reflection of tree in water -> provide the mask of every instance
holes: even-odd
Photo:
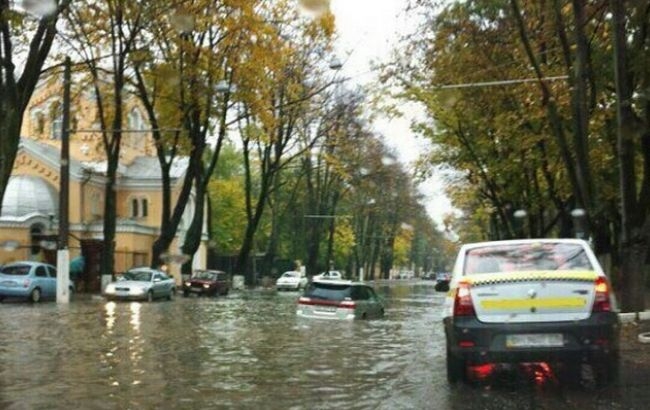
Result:
[[[465,273],[480,273],[537,270],[553,270],[576,269],[589,270],[593,269],[581,245],[573,244],[519,244],[488,247],[484,247],[468,250]]]

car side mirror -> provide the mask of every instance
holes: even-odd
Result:
[[[153,279],[153,282],[160,282],[161,280],[161,278],[157,277]]]

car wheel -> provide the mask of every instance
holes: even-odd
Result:
[[[40,302],[41,298],[41,292],[39,288],[35,288],[31,293],[29,299],[32,303],[36,303]]]
[[[176,290],[172,288],[170,291],[170,293],[168,295],[168,300],[171,301],[173,300],[175,296]]]
[[[579,361],[569,361],[562,364],[560,375],[560,379],[563,384],[570,387],[577,387],[581,385],[582,381],[582,363]]]
[[[464,360],[453,355],[450,351],[449,346],[447,346],[446,357],[447,379],[450,384],[455,384],[461,381],[465,382],[467,378],[466,375],[466,364]]]
[[[154,300],[153,291],[149,290],[151,291],[148,291],[147,296],[147,300],[148,302],[152,302]]]

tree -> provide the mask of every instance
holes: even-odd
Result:
[[[417,130],[434,141],[436,148],[430,158],[431,163],[459,169],[463,177],[449,181],[466,194],[453,195],[460,200],[467,199],[468,210],[487,227],[491,223],[493,229],[484,229],[487,236],[512,237],[518,234],[513,215],[515,209],[527,209],[526,234],[536,236],[571,235],[570,210],[584,203],[594,203],[592,214],[611,219],[614,214],[616,196],[611,189],[599,190],[595,196],[589,186],[611,186],[613,179],[613,164],[610,121],[612,116],[592,102],[611,100],[604,82],[596,80],[589,68],[593,60],[601,62],[606,54],[606,45],[599,40],[608,38],[602,26],[603,10],[598,3],[588,9],[590,18],[567,19],[568,2],[496,1],[492,2],[469,2],[450,5],[437,15],[431,14],[425,34],[407,40],[406,54],[415,57],[415,63],[397,65],[389,74],[395,74],[403,90],[402,97],[422,103],[435,121],[417,124]],[[584,41],[585,35],[594,39],[587,50],[581,45],[579,64],[574,63],[573,45]],[[550,80],[564,74],[569,75],[570,83]],[[535,68],[534,83],[529,77],[531,64]],[[577,1],[574,8],[584,15],[584,10]],[[586,120],[591,129],[581,128]],[[476,192],[468,197],[467,190]]]
[[[56,26],[59,16],[67,10],[70,1],[66,0],[37,3],[25,3],[25,9],[8,0],[1,0],[0,5],[0,136],[0,207],[1,205],[18,149],[24,113],[28,103],[42,74],[43,67],[49,55],[57,33]]]
[[[147,21],[159,18],[159,8],[142,3],[127,3],[120,0],[108,0],[104,2],[84,4],[70,9],[67,15],[67,28],[69,32],[66,43],[78,55],[88,71],[96,99],[97,118],[100,124],[100,133],[106,158],[106,175],[103,230],[104,238],[104,246],[102,251],[101,275],[114,275],[115,240],[117,216],[117,200],[115,187],[123,137],[126,92],[130,72],[128,63],[131,54],[136,51],[136,42]]]
[[[648,124],[650,103],[647,98],[635,100],[634,93],[650,80],[646,65],[648,54],[644,47],[648,40],[648,10],[647,6],[624,1],[611,0],[610,4],[612,17],[617,107],[617,139],[621,197],[621,220],[622,230],[621,245],[622,311],[642,311],[645,307],[645,285],[644,280],[647,269],[648,247],[650,242],[650,129]]]
[[[282,3],[269,10],[269,21],[276,22],[274,31],[264,44],[265,54],[254,60],[245,55],[246,63],[241,65],[239,86],[247,92],[242,96],[240,133],[244,158],[246,203],[246,225],[244,239],[237,260],[237,271],[246,274],[247,284],[252,284],[253,278],[249,271],[249,254],[253,251],[254,237],[266,208],[270,194],[277,185],[276,180],[285,167],[300,155],[296,133],[297,120],[309,109],[311,98],[319,91],[312,88],[307,80],[314,73],[331,38],[333,21],[330,13],[316,20],[304,20],[298,17],[295,10]],[[253,187],[253,174],[257,176],[258,186]]]

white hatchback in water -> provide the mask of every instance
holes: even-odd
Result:
[[[582,363],[591,364],[596,383],[607,382],[615,378],[618,372],[619,334],[619,323],[615,301],[608,281],[593,252],[585,241],[574,239],[527,239],[467,244],[462,246],[456,260],[444,307],[443,321],[445,330],[447,353],[447,375],[450,383],[467,380],[467,366],[501,363],[544,362],[567,369],[573,378],[580,378]]]
[[[296,315],[300,317],[320,319],[345,320],[379,318],[384,316],[385,308],[383,299],[377,295],[373,288],[365,283],[342,280],[321,280],[311,281],[302,296],[298,299]]]

